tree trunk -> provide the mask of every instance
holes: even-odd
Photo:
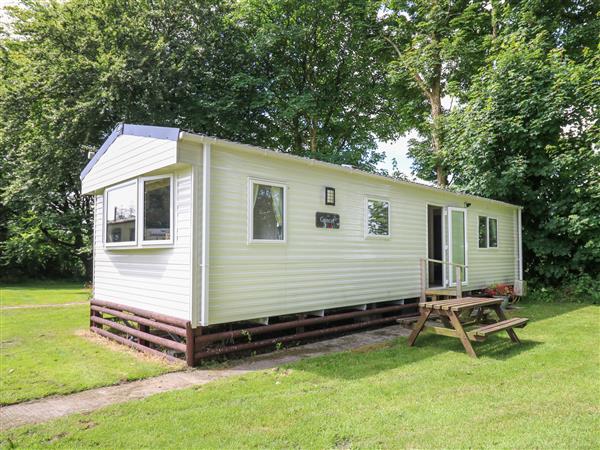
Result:
[[[438,77],[433,80],[430,93],[430,99],[432,123],[431,135],[432,141],[432,147],[434,154],[439,155],[442,148],[442,127],[443,111],[441,101],[441,87],[440,78]],[[448,183],[447,180],[447,175],[441,164],[441,162],[438,158],[435,169],[436,173],[437,184],[442,187],[446,187]]]
[[[81,261],[84,268],[84,272],[85,280],[88,281],[92,282],[93,280],[93,262],[92,255],[90,254],[83,254],[79,255],[80,262]]]
[[[317,134],[316,121],[313,117],[310,120],[310,149],[311,153],[315,153],[317,150]]]

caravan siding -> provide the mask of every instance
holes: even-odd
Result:
[[[392,300],[419,296],[419,259],[427,255],[426,224],[426,204],[463,207],[465,198],[453,194],[330,169],[318,165],[310,166],[302,162],[271,157],[258,152],[248,152],[213,144],[211,178],[209,324]],[[472,205],[467,209],[469,282],[465,289],[476,289],[497,281],[511,281],[515,280],[515,207],[469,198]],[[248,243],[248,177],[286,184],[287,188],[287,241],[283,243]],[[390,238],[365,238],[365,201],[367,197],[389,200],[391,207]],[[477,222],[479,213],[498,218],[499,244],[498,249],[477,249]],[[341,220],[340,229],[320,229],[315,226],[316,211],[338,213]],[[336,206],[325,206],[323,200],[325,185],[336,188]]]
[[[174,184],[175,210],[174,225],[175,229],[173,246],[168,248],[116,249],[105,249],[103,241],[103,195],[95,195],[94,244],[95,253],[94,260],[94,298],[140,308],[184,319],[191,319],[192,285],[191,271],[192,263],[192,169],[188,167],[174,172]]]
[[[177,155],[177,142],[161,139],[128,135],[120,135],[82,181],[82,192],[85,194],[155,170],[176,163]]]

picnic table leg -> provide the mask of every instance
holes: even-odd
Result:
[[[477,358],[477,355],[474,350],[468,337],[465,332],[459,319],[453,311],[449,310],[447,313],[448,317],[465,349],[468,354],[472,357]]]
[[[421,310],[421,315],[408,339],[408,345],[413,346],[416,339],[424,327],[425,324],[432,310],[426,309]]]
[[[503,321],[507,319],[500,305],[494,305],[493,308],[497,315],[500,321]],[[507,328],[506,330],[512,342],[520,344],[521,343],[515,332],[512,328]]]

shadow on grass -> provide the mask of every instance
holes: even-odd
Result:
[[[492,360],[507,361],[514,357],[527,352],[543,344],[543,342],[522,339],[522,344],[514,344],[508,337],[500,336],[493,336],[481,343],[477,342],[473,343],[474,348],[479,358],[474,360],[467,355],[460,341],[455,338],[436,335],[425,332],[417,340],[414,347],[408,347],[406,338],[399,338],[385,346],[366,351],[350,351],[339,354],[334,358],[319,358],[299,362],[297,368],[325,377],[347,380],[357,380],[365,377],[369,377],[386,371],[402,369],[412,370],[411,366],[434,358],[444,366],[448,360],[460,361],[460,364],[471,365],[477,365],[486,360]],[[442,362],[440,356],[447,361]]]

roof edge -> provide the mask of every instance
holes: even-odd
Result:
[[[390,182],[438,192],[490,202],[523,210],[522,206],[486,197],[455,191],[408,180],[399,179],[350,167],[348,167],[315,159],[303,157],[291,154],[252,145],[239,143],[237,142],[206,135],[185,131],[181,131],[180,138],[182,140],[194,141],[198,143],[215,144],[219,144],[242,150],[264,153],[264,155],[294,160],[311,165],[318,165],[330,169],[379,179]]]
[[[147,137],[166,140],[178,141],[180,132],[179,128],[144,125],[127,124],[120,122],[113,130],[98,150],[94,156],[83,169],[80,174],[80,180],[83,180],[103,155],[119,136],[124,135],[129,135],[143,137]]]

